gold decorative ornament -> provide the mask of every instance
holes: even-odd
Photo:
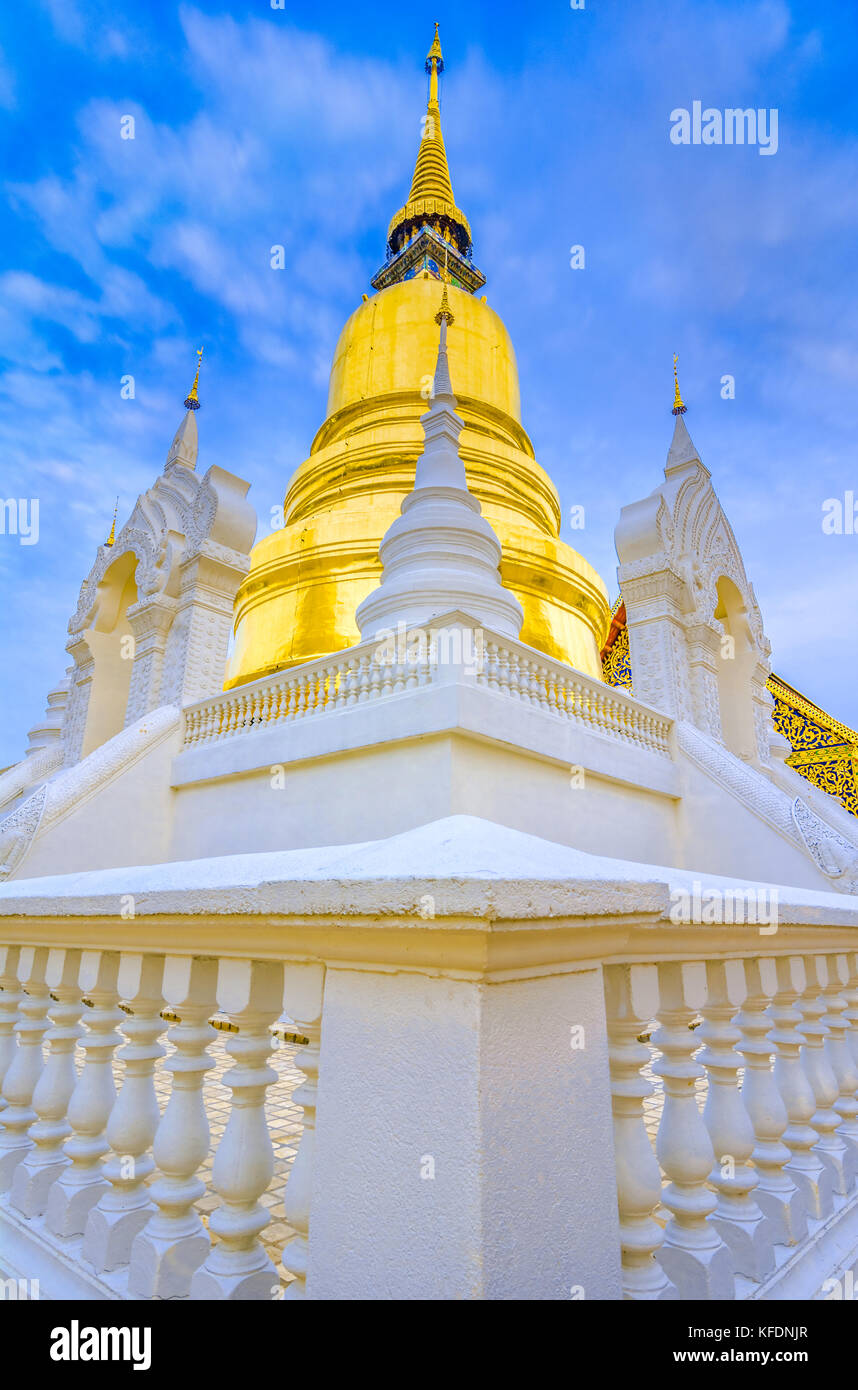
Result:
[[[674,402],[672,410],[672,415],[677,416],[686,413],[687,408],[683,402],[680,391],[678,380],[678,372],[677,368],[678,360],[678,356],[674,353],[674,369],[675,389]]]
[[[197,392],[200,372],[201,360],[204,349],[202,347],[196,351],[198,361],[194,381],[188,396],[184,402],[186,409],[192,410],[196,410],[200,408],[200,404]]]

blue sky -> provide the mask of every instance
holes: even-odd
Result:
[[[777,671],[846,722],[858,724],[853,608],[858,568],[858,535],[824,535],[822,502],[857,487],[858,353],[857,7],[834,0],[589,0],[576,11],[565,0],[390,6],[237,3],[116,5],[108,0],[34,0],[0,15],[0,125],[3,131],[0,290],[0,496],[40,498],[40,543],[0,536],[1,767],[19,757],[48,690],[66,667],[66,624],[120,494],[120,522],[162,467],[192,375],[195,346],[207,345],[200,391],[200,468],[216,463],[247,477],[264,527],[324,416],[329,363],[340,328],[382,261],[387,220],[406,197],[426,104],[422,62],[438,17],[447,61],[442,112],[455,192],[474,229],[475,256],[518,351],[525,423],[564,503],[586,507],[586,530],[564,532],[616,589],[613,529],[621,506],[651,491],[660,478],[672,429],[672,352],[679,351],[688,425],[731,519],[760,601]],[[778,108],[779,151],[766,158],[755,147],[675,146],[669,139],[671,110],[703,106]],[[119,139],[120,116],[135,115],[136,139]],[[286,270],[271,271],[271,245],[286,246]],[[586,270],[570,269],[570,246],[586,247]],[[120,379],[134,374],[136,399],[122,400]],[[723,375],[735,376],[735,400],[720,398]]]

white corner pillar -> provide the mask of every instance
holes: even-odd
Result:
[[[351,969],[328,965],[321,1042],[307,1289],[311,1299],[509,1299],[593,1300],[622,1298],[619,1229],[602,968],[589,966],[519,978],[455,977],[453,973]]]

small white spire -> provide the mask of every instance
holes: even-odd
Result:
[[[502,549],[492,526],[482,517],[479,502],[468,490],[465,468],[458,452],[458,439],[465,424],[457,414],[447,358],[447,328],[453,317],[448,309],[446,288],[439,319],[441,328],[432,404],[422,419],[425,447],[417,462],[414,487],[402,503],[401,514],[386,532],[379,550],[384,572],[379,587],[358,606],[356,618],[363,640],[372,639],[402,623],[409,628],[424,625],[436,617],[458,610],[504,636],[518,637],[523,623],[523,611],[516,597],[502,586],[499,571]]]
[[[173,439],[167,458],[167,467],[174,463],[182,464],[192,470],[195,469],[198,451],[198,435],[195,414],[192,410],[188,409]]]
[[[677,414],[671,446],[667,458],[666,473],[692,462],[700,462],[699,455],[686,427],[684,414]]]

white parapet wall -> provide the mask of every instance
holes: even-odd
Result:
[[[37,1277],[49,1298],[268,1298],[281,1276],[263,1234],[273,1218],[294,1232],[275,1253],[291,1299],[425,1299],[816,1298],[858,1263],[858,899],[601,858],[471,817],[457,815],[385,840],[23,880],[0,886],[0,1035],[6,1039],[0,1132],[0,1265],[6,1277]],[[306,1082],[294,1095],[304,1126],[284,1197],[274,1209],[262,1201],[271,1173],[271,1142],[261,1106],[282,1084],[265,1063],[285,1010]],[[231,1124],[221,1131],[212,1170],[202,1110],[223,1094],[206,1081],[213,1019],[234,1032]],[[184,1078],[162,1117],[149,1100],[167,1023]],[[119,1051],[119,1100],[113,1101],[95,1075],[124,1040],[138,1059],[126,1070]],[[88,1050],[79,1078],[68,1070],[69,1019],[78,1017]],[[210,1189],[215,1246],[191,1204]],[[133,1176],[110,1156],[136,1154]],[[736,1161],[732,1175],[715,1161],[726,1152]]]

